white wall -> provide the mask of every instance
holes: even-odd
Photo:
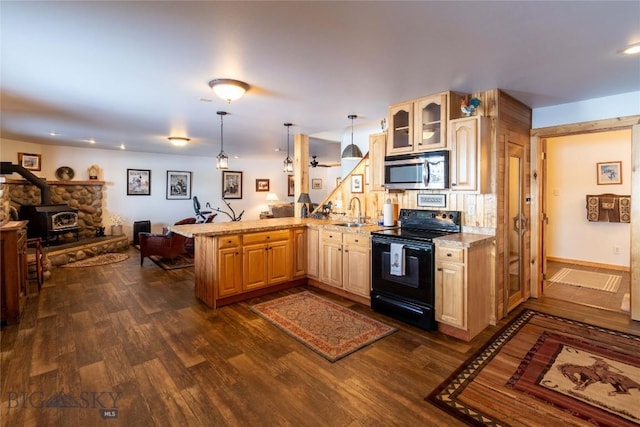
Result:
[[[631,195],[630,173],[631,143],[631,130],[588,134],[548,139],[547,199],[549,220],[547,247],[547,256],[589,262],[630,267],[630,224],[622,223],[588,222],[586,214],[586,195],[609,193],[624,195]],[[622,185],[598,185],[596,178],[596,163],[608,161],[622,161]],[[620,254],[614,254],[614,246],[620,247]]]
[[[532,126],[534,129],[538,128],[606,119],[631,116],[640,114],[640,91],[587,100],[579,102],[558,105],[542,108],[534,109],[532,113]]]
[[[133,221],[150,220],[153,232],[160,232],[163,226],[170,225],[182,218],[194,216],[192,200],[166,200],[166,178],[168,170],[192,171],[192,196],[197,196],[203,208],[206,202],[210,202],[211,206],[227,210],[221,198],[221,172],[215,168],[215,158],[156,154],[100,149],[42,145],[2,139],[0,147],[0,160],[17,163],[17,152],[42,154],[42,171],[34,172],[38,176],[55,181],[55,170],[61,166],[68,166],[75,170],[74,180],[88,180],[87,168],[96,163],[102,170],[102,178],[105,182],[103,212],[104,225],[110,226],[110,213],[118,214],[125,219],[125,233],[131,234]],[[294,200],[287,195],[287,174],[282,172],[282,159],[246,159],[229,159],[230,171],[243,171],[243,199],[228,200],[238,215],[244,209],[243,220],[258,219],[261,211],[268,210],[266,192],[255,192],[255,179],[270,179],[270,191],[277,193],[281,203]],[[126,176],[128,169],[151,169],[151,196],[127,196],[126,185]],[[219,213],[214,222],[230,221],[226,215]],[[17,174],[7,178],[21,179]]]

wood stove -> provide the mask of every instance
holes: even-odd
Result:
[[[75,233],[76,242],[79,238],[78,210],[70,207],[65,204],[52,204],[50,205],[25,205],[20,208],[20,218],[29,221],[27,228],[27,234],[29,238],[36,237],[40,237],[47,246],[53,238],[57,241],[60,235],[66,233]]]

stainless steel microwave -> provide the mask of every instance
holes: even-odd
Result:
[[[422,154],[390,156],[385,157],[384,169],[385,171],[385,188],[392,189],[445,189],[449,188],[449,151],[445,150],[420,153]]]

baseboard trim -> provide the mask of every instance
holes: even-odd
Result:
[[[595,268],[607,269],[621,271],[630,272],[630,267],[625,266],[615,265],[600,263],[578,260],[577,260],[546,256],[547,261],[551,261],[579,265]]]

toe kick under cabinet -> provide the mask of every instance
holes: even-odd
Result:
[[[468,246],[459,243],[435,242],[436,247],[435,298],[435,313],[439,331],[465,341],[469,341],[490,324],[490,302],[491,276],[490,272],[492,239],[485,239]]]

